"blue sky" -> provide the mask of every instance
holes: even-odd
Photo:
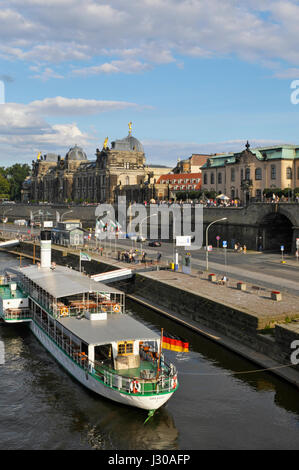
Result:
[[[133,122],[133,135],[143,143],[148,163],[174,165],[178,158],[185,158],[196,152],[212,153],[222,151],[241,150],[248,138],[252,146],[275,145],[279,143],[299,143],[299,105],[291,104],[291,82],[299,77],[298,19],[299,15],[299,2],[294,0],[132,0],[128,3],[121,0],[2,0],[0,15],[0,79],[5,83],[5,103],[0,105],[0,164],[5,166],[15,162],[30,163],[38,153],[56,152],[64,156],[68,149],[75,144],[81,145],[90,159],[94,158],[95,148],[101,147],[107,135],[110,141],[127,136],[129,120]]]

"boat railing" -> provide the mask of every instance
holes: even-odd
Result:
[[[31,319],[32,317],[29,308],[24,307],[22,308],[9,308],[4,310],[3,313],[3,318],[6,320],[18,320]]]
[[[106,313],[108,314],[121,313],[122,309],[120,305],[116,303],[112,304],[108,305],[103,306],[101,305],[94,307],[88,307],[90,306],[84,307],[62,306],[53,309],[54,315],[56,317],[75,317],[83,315],[88,312],[90,314],[97,314]]]
[[[144,395],[158,393],[169,392],[176,387],[175,370],[173,375],[170,375],[171,367],[163,361],[160,365],[160,370],[156,369],[154,377],[147,379],[132,376],[124,375],[104,364],[97,361],[93,363],[89,362],[89,366],[93,374],[101,380],[107,385],[114,389],[128,393],[140,393]]]

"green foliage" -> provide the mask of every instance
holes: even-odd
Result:
[[[6,177],[0,172],[0,192],[2,196],[2,198],[9,198],[10,192],[10,185]]]
[[[276,196],[281,197],[283,193],[283,190],[280,188],[266,188],[263,190],[263,194],[268,198],[272,197],[273,193]]]
[[[21,200],[21,191],[23,182],[30,173],[30,169],[29,165],[25,164],[18,164],[18,163],[6,168],[0,166],[0,193],[4,195],[12,200]]]

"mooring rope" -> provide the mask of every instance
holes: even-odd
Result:
[[[289,363],[291,364],[282,365],[271,367],[261,369],[249,370],[232,372],[222,373],[194,373],[184,372],[180,371],[179,374],[182,375],[190,375],[209,376],[213,376],[224,375],[228,376],[235,375],[248,374],[261,372],[265,372],[269,371],[293,366],[293,364]]]

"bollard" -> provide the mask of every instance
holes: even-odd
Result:
[[[278,291],[272,291],[271,294],[271,299],[277,301],[281,301],[282,299],[281,293]]]
[[[246,283],[242,282],[238,282],[237,285],[237,289],[239,290],[246,291]]]

